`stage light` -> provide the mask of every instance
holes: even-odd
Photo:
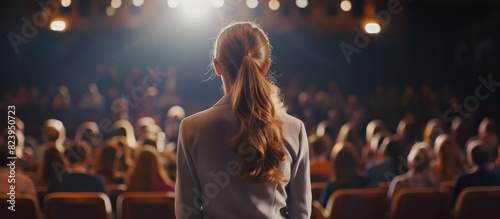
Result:
[[[111,16],[115,15],[116,11],[116,9],[110,6],[109,5],[106,9],[106,14],[107,16]]]
[[[71,0],[61,0],[61,5],[64,7],[69,7],[71,4]]]
[[[252,9],[257,7],[259,3],[258,0],[246,0],[246,3],[247,7],[251,8]]]
[[[340,4],[341,9],[344,11],[346,11],[346,12],[351,10],[352,6],[351,2],[347,0],[343,0]]]
[[[378,34],[381,30],[381,28],[379,24],[374,22],[370,22],[366,24],[364,30],[365,28],[365,32],[367,32],[369,34]]]
[[[308,0],[296,0],[296,5],[300,8],[306,8],[308,4]]]
[[[120,0],[112,0],[111,3],[111,7],[115,8],[116,9],[120,8],[122,4],[122,1]]]
[[[212,5],[216,8],[221,8],[224,4],[224,0],[212,0]]]
[[[170,8],[175,8],[179,6],[180,2],[180,0],[168,0],[167,3]]]
[[[201,17],[206,14],[206,13],[210,7],[210,1],[202,0],[183,0],[181,3],[181,8],[183,8],[186,14],[191,17],[194,18]]]
[[[272,10],[278,10],[280,6],[280,4],[278,0],[270,0],[268,4],[269,8]]]
[[[144,0],[132,0],[133,5],[137,7],[139,7],[143,5],[144,4]]]
[[[59,32],[64,31],[66,28],[66,22],[61,20],[55,20],[51,22],[50,27],[51,30]]]

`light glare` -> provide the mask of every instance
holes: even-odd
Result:
[[[378,34],[381,30],[381,28],[379,24],[378,23],[370,22],[365,25],[365,31],[370,34]]]
[[[111,7],[115,8],[116,9],[120,8],[122,4],[122,1],[120,0],[112,0],[111,3]]]
[[[61,20],[55,20],[51,22],[50,27],[51,30],[61,32],[59,31],[64,31],[66,28],[66,22],[65,22]]]
[[[219,8],[223,7],[224,3],[224,0],[213,0],[212,3],[215,8]]]
[[[137,7],[139,7],[143,5],[144,4],[144,0],[132,0],[133,5]]]
[[[296,5],[300,8],[306,8],[308,4],[308,0],[296,0]]]
[[[180,2],[180,0],[168,0],[168,1],[167,3],[170,8],[175,8],[179,6]]]
[[[341,9],[344,11],[346,11],[346,12],[351,10],[352,6],[351,2],[347,0],[343,0],[340,4]]]
[[[112,16],[114,15],[116,11],[115,8],[114,8],[110,6],[109,5],[106,9],[106,15],[108,16]]]
[[[270,0],[272,1],[269,1],[268,5],[271,10],[278,10],[280,6],[280,5],[279,1],[275,0]]]
[[[210,2],[205,0],[183,0],[181,6],[189,17],[196,18],[201,17],[206,14],[206,13],[210,6]]]
[[[252,8],[252,9],[257,7],[259,3],[258,0],[246,0],[246,3],[247,7]]]
[[[61,0],[61,5],[64,7],[69,7],[71,4],[71,0]]]

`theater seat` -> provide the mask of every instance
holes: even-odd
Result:
[[[380,182],[379,184],[378,182],[378,187],[382,189],[387,193],[387,190],[388,192],[390,186],[390,182]]]
[[[108,195],[110,199],[113,210],[117,209],[116,208],[117,199],[119,196],[120,195],[126,191],[126,185],[122,184],[119,184],[115,185],[106,185],[106,190]]]
[[[46,196],[44,200],[44,206],[46,219],[69,219],[67,218],[76,219],[111,219],[111,206],[110,201],[107,195],[103,193],[51,193]]]
[[[326,219],[324,215],[324,209],[320,202],[316,200],[313,200],[312,204],[312,208],[311,219]]]
[[[319,197],[323,189],[325,188],[326,184],[327,183],[321,183],[317,182],[315,183],[311,183],[312,195],[313,200],[318,200]]]
[[[41,214],[38,202],[32,195],[18,194],[15,195],[15,203],[14,211],[9,210],[8,207],[12,205],[7,201],[10,200],[10,196],[1,193],[0,198],[0,215],[2,215],[2,218],[17,219],[41,219]]]
[[[330,179],[330,177],[332,173],[332,163],[330,162],[316,162],[310,164],[310,172],[311,182],[325,182]]]
[[[469,187],[464,189],[460,194],[455,205],[454,212],[456,219],[474,219],[478,218],[483,219],[496,219],[500,218],[500,186],[494,187]]]
[[[455,181],[444,181],[440,183],[439,187],[445,189],[449,190],[450,191],[454,191],[455,183]]]
[[[387,198],[385,190],[376,188],[378,189],[345,189],[336,191],[331,195],[326,208],[325,209],[325,217],[332,219],[385,219],[387,210]]]
[[[174,199],[175,195],[171,192],[126,192],[121,194],[118,198],[117,203],[117,213],[118,219],[145,219],[143,218],[152,219],[175,219],[174,204]]]
[[[443,190],[437,190],[433,188],[405,188],[407,189],[402,189],[395,194],[391,203],[390,218],[395,219],[443,219],[450,218],[451,202],[451,193]]]

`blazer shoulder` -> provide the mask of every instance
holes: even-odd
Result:
[[[287,131],[298,135],[302,130],[303,125],[304,126],[302,121],[299,119],[286,113],[284,113],[280,115],[280,118],[283,123],[284,129],[287,130]]]

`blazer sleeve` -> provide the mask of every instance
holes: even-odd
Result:
[[[183,120],[180,125],[177,147],[177,176],[175,186],[175,212],[176,218],[188,219],[193,218],[203,218],[201,207],[203,204],[200,199],[201,190],[192,158],[186,140],[186,132],[184,131],[185,125]]]
[[[309,149],[308,140],[305,128],[302,122],[300,122],[299,145],[298,151],[296,159],[292,164],[290,180],[288,184],[288,197],[287,202],[288,218],[295,219],[308,219],[311,217],[312,199],[310,176]]]

